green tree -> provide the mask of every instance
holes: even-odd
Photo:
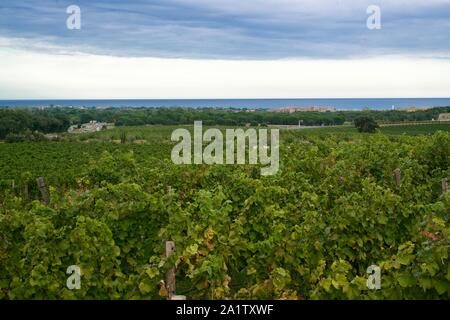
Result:
[[[379,126],[376,121],[372,118],[367,116],[363,116],[356,118],[354,121],[355,126],[358,130],[359,132],[363,132],[374,133]]]

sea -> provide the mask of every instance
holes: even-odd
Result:
[[[450,98],[388,98],[344,99],[340,98],[338,99],[139,99],[87,100],[0,100],[0,107],[49,107],[53,106],[68,107],[84,107],[88,108],[93,107],[101,108],[106,107],[178,107],[201,108],[207,107],[241,109],[265,109],[281,107],[310,107],[314,106],[327,107],[333,107],[339,110],[388,110],[412,107],[439,107],[450,106]]]

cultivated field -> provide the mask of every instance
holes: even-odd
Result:
[[[352,128],[327,128],[281,131],[280,170],[275,176],[261,177],[258,165],[174,165],[170,159],[172,126],[125,127],[92,134],[64,135],[60,141],[0,144],[0,299],[161,299],[167,297],[166,272],[176,266],[177,293],[191,298],[276,299],[446,299],[450,298],[449,233],[450,194],[444,190],[444,178],[450,178],[450,135],[448,125],[382,128],[379,134],[359,134]],[[68,290],[66,270],[69,265],[79,265],[82,271],[81,290]],[[380,266],[382,274],[381,290],[367,290],[367,268],[372,265]],[[44,204],[35,179],[43,176],[49,188],[49,205]],[[166,239],[176,243],[175,253],[167,260],[164,256]]]

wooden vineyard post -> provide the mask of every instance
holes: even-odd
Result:
[[[29,196],[28,183],[25,183],[24,187],[23,188],[23,192],[24,198],[27,202],[29,200]]]
[[[168,291],[169,296],[169,300],[176,293],[175,272],[175,268],[173,267],[167,272],[166,277],[166,287]],[[166,241],[165,246],[165,254],[166,258],[169,258],[173,253],[175,249],[175,243],[172,241]]]
[[[442,181],[442,193],[446,193],[448,190],[448,180],[447,178],[443,178]]]
[[[166,288],[168,292],[168,296],[169,300],[186,300],[186,296],[176,295],[176,288],[175,271],[175,267],[173,267],[167,272],[166,277]],[[175,249],[175,242],[173,241],[166,241],[165,246],[165,254],[166,258],[168,258],[174,253]]]
[[[398,168],[394,170],[394,174],[397,187],[399,187],[401,182],[401,170]]]
[[[43,201],[45,205],[48,205],[50,201],[49,196],[49,194],[43,177],[38,177],[37,180],[38,187],[41,193]]]

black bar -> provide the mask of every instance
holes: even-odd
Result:
[[[362,319],[374,317],[384,320],[396,314],[404,319],[422,314],[428,318],[448,313],[450,305],[449,300],[443,301],[199,301],[188,300],[183,301],[42,301],[30,300],[32,301],[0,301],[0,312],[18,316],[28,312],[34,316],[41,315],[46,318],[55,316],[60,319],[66,316],[75,317],[97,316],[104,320],[110,317],[119,317],[125,320],[145,316],[141,319],[309,319],[318,319],[322,317],[337,318],[344,317],[344,319],[353,318]]]

